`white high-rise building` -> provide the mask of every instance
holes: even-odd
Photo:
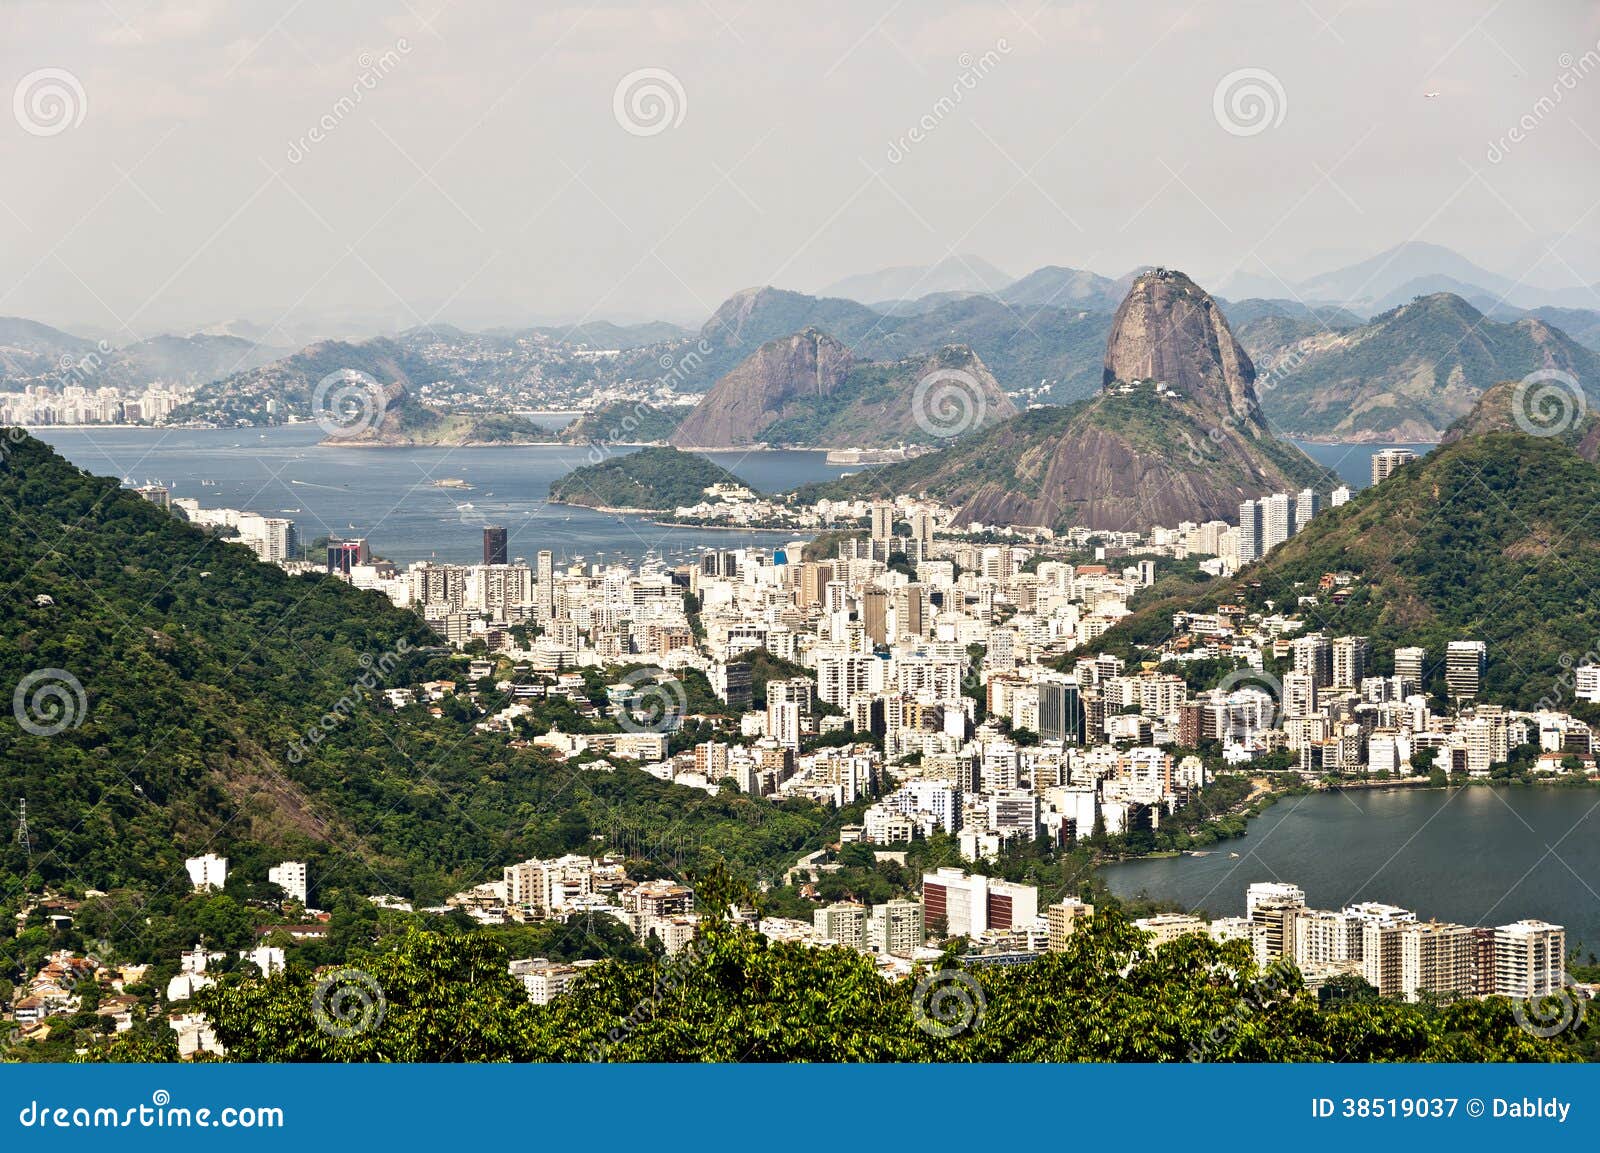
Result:
[[[1333,489],[1330,495],[1330,507],[1336,508],[1341,506],[1349,501],[1351,497],[1351,491],[1347,486],[1341,485]]]
[[[1263,552],[1262,543],[1263,536],[1262,509],[1259,503],[1253,500],[1242,502],[1239,507],[1239,523],[1236,547],[1236,556],[1240,564],[1245,564],[1260,558]]]
[[[1262,531],[1261,550],[1263,555],[1287,540],[1294,530],[1294,505],[1287,493],[1276,493],[1259,501]]]
[[[285,861],[268,869],[268,881],[284,889],[287,895],[296,900],[302,905],[308,904],[308,884],[306,863],[297,861]]]
[[[1321,500],[1320,495],[1310,488],[1306,488],[1297,495],[1294,506],[1295,516],[1294,533],[1302,531],[1321,510]]]
[[[1527,919],[1494,929],[1494,946],[1495,964],[1493,992],[1508,997],[1524,999],[1549,995],[1563,988],[1565,957],[1565,935],[1563,927],[1539,920]]]
[[[185,865],[195,891],[210,889],[221,890],[225,885],[228,866],[228,859],[208,853],[199,857],[186,859]]]
[[[1258,905],[1272,904],[1304,906],[1306,897],[1303,889],[1295,884],[1283,882],[1258,882],[1250,885],[1246,890],[1247,918],[1253,918]]]

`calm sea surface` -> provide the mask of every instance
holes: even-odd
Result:
[[[1498,788],[1476,787],[1453,790],[1374,790],[1283,799],[1250,823],[1246,837],[1216,845],[1207,856],[1142,860],[1108,866],[1102,871],[1113,892],[1124,897],[1143,894],[1219,915],[1243,915],[1245,886],[1261,880],[1299,883],[1313,907],[1339,908],[1356,901],[1381,901],[1409,908],[1419,915],[1468,924],[1502,924],[1531,916],[1566,926],[1569,946],[1600,952],[1600,790],[1545,787]]]
[[[1390,448],[1409,449],[1421,457],[1437,446],[1430,444],[1341,444],[1292,441],[1316,462],[1335,471],[1352,490],[1358,490],[1369,486],[1371,473],[1371,459],[1379,451]]]
[[[430,557],[456,562],[482,560],[482,526],[502,523],[510,530],[510,553],[531,559],[539,549],[550,548],[558,558],[641,558],[651,548],[669,559],[693,555],[703,548],[782,543],[791,534],[663,528],[642,518],[546,504],[551,482],[589,460],[586,446],[547,445],[495,448],[335,448],[318,446],[322,431],[314,426],[284,426],[266,431],[114,428],[34,430],[72,462],[96,474],[167,485],[175,496],[197,498],[203,506],[239,508],[294,519],[303,542],[324,535],[367,536],[376,553],[400,564]],[[777,491],[849,471],[826,464],[824,452],[732,452],[705,454],[759,491]],[[439,488],[434,481],[458,477],[472,488]]]

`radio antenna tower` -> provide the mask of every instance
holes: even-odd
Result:
[[[26,807],[26,799],[22,797],[19,801],[19,815],[17,835],[17,840],[23,845],[31,865],[31,838],[28,827]]]

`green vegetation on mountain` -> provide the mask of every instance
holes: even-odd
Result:
[[[596,464],[579,467],[551,484],[551,501],[598,508],[655,511],[668,511],[704,500],[705,489],[716,484],[743,485],[737,476],[697,454],[668,447],[648,447],[625,455],[613,456]]]
[[[1509,323],[1494,323],[1457,295],[1435,293],[1378,316],[1364,326],[1340,332],[1324,331],[1278,347],[1272,358],[1260,366],[1271,387],[1261,389],[1261,404],[1274,426],[1291,435],[1343,440],[1436,441],[1452,422],[1468,413],[1480,394],[1492,384],[1544,369],[1558,369],[1586,382],[1600,381],[1600,357],[1540,319],[1528,318]]]
[[[438,718],[419,705],[393,712],[381,703],[381,690],[441,678],[466,686],[464,658],[444,651],[418,616],[333,578],[289,576],[242,547],[207,535],[108,480],[84,474],[33,438],[18,435],[0,472],[0,531],[10,543],[0,559],[0,683],[8,699],[23,686],[23,709],[0,712],[0,794],[13,829],[16,798],[27,798],[31,846],[9,837],[0,845],[0,895],[51,887],[131,891],[141,915],[127,919],[118,940],[156,933],[189,897],[183,859],[212,850],[230,858],[230,883],[262,883],[268,865],[287,857],[308,861],[320,904],[331,909],[332,892],[395,892],[428,903],[493,876],[509,861],[609,845],[679,844],[691,865],[711,846],[750,877],[771,873],[820,840],[833,817],[813,804],[709,795],[663,782],[625,764],[612,773],[587,773],[500,733],[477,732],[477,720],[508,705],[511,695],[481,683],[478,709],[448,697]],[[20,718],[49,722],[52,702],[68,707],[66,726],[49,736],[25,730]]]
[[[1317,598],[1300,609],[1312,630],[1370,636],[1380,672],[1384,671],[1396,645],[1423,645],[1433,663],[1441,662],[1449,640],[1477,639],[1487,643],[1484,699],[1526,708],[1543,698],[1562,700],[1561,680],[1575,659],[1592,650],[1600,630],[1600,604],[1593,578],[1600,552],[1595,516],[1600,506],[1600,471],[1559,439],[1493,430],[1443,446],[1337,509],[1330,509],[1264,559],[1229,579],[1147,605],[1100,640],[1105,649],[1160,642],[1170,635],[1174,611],[1212,611],[1219,602],[1294,613],[1301,597]],[[1354,573],[1341,605],[1317,588],[1324,573]]]
[[[421,403],[399,382],[382,389],[383,411],[380,419],[369,427],[358,423],[348,432],[334,431],[324,440],[324,444],[386,447],[503,445],[547,442],[554,438],[550,430],[516,414],[444,413]]]
[[[689,410],[684,407],[658,408],[642,403],[616,402],[586,413],[560,432],[560,438],[563,442],[578,444],[649,444],[665,442],[673,433]]]

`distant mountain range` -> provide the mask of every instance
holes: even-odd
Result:
[[[836,297],[865,302],[893,302],[949,293],[994,293],[1012,283],[1014,278],[980,257],[965,255],[949,257],[933,265],[896,267],[846,277],[823,288],[819,296]]]
[[[1274,276],[1239,272],[1226,280],[1220,288],[1228,297],[1287,297],[1318,304],[1339,304],[1371,315],[1389,310],[1418,296],[1447,292],[1471,299],[1504,300],[1514,307],[1529,309],[1548,306],[1591,309],[1600,307],[1600,285],[1547,288],[1488,271],[1447,247],[1411,240],[1365,260],[1304,279],[1286,282]]]
[[[195,385],[270,362],[286,354],[289,350],[257,344],[232,336],[198,333],[188,336],[162,335],[115,348],[26,319],[0,317],[0,389],[18,389],[34,386],[59,387],[66,383],[92,388],[111,386],[123,389],[136,388],[156,382],[183,385]]]
[[[29,320],[0,318],[0,390],[79,383],[135,388],[158,380],[200,387],[199,395],[176,418],[222,424],[265,423],[307,416],[310,394],[324,373],[347,367],[405,387],[411,396],[442,411],[495,411],[584,404],[596,390],[645,395],[708,393],[767,343],[814,328],[844,346],[856,362],[913,362],[954,346],[968,347],[1016,406],[1070,403],[1096,394],[1114,311],[1141,269],[1113,279],[1084,269],[1046,265],[1016,280],[974,256],[845,278],[817,297],[764,285],[734,293],[693,333],[668,323],[618,325],[604,322],[471,332],[440,324],[367,340],[324,340],[293,351],[252,341],[268,332],[240,321],[189,336],[165,336],[114,349]],[[1556,291],[1528,288],[1437,245],[1413,241],[1363,261],[1287,285],[1275,278],[1236,274],[1216,301],[1262,374],[1261,403],[1277,429],[1311,437],[1396,440],[1435,439],[1492,383],[1552,365],[1594,384],[1594,353],[1600,350],[1600,293],[1590,287]]]
[[[1439,293],[1409,302],[1355,328],[1308,330],[1302,325],[1258,319],[1242,335],[1263,368],[1262,406],[1276,428],[1291,435],[1343,441],[1436,441],[1453,421],[1467,413],[1489,385],[1546,368],[1568,373],[1591,389],[1600,388],[1600,356],[1541,319],[1525,318],[1509,323],[1493,322],[1459,296]]]

